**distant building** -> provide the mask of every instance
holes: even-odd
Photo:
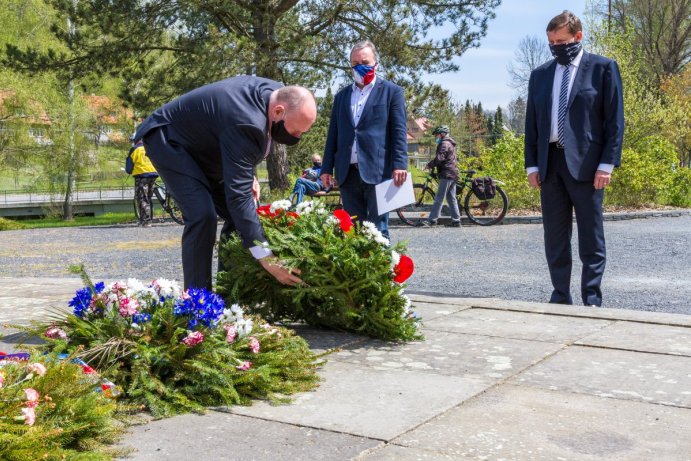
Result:
[[[407,133],[408,153],[413,154],[419,153],[422,154],[426,154],[429,146],[422,146],[421,142],[431,127],[431,122],[422,116],[421,118],[409,118],[407,122]]]

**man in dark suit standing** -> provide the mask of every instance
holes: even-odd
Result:
[[[210,84],[194,90],[164,105],[148,117],[138,128],[135,138],[143,139],[148,155],[182,210],[185,226],[182,238],[182,258],[185,288],[211,288],[213,248],[216,240],[217,215],[226,220],[221,233],[222,239],[234,231],[238,232],[244,244],[264,268],[282,283],[294,285],[302,281],[276,262],[266,242],[266,238],[256,212],[256,202],[259,196],[259,184],[253,174],[255,168],[270,152],[272,143],[294,145],[314,123],[317,111],[314,96],[305,88],[294,86],[283,87],[279,82],[252,76],[239,76]]]
[[[351,50],[350,60],[355,84],[345,87],[336,94],[330,120],[322,166],[322,183],[328,188],[334,185],[333,171],[338,182],[344,209],[350,214],[356,216],[361,221],[372,221],[388,239],[388,213],[380,215],[377,210],[375,185],[393,177],[395,184],[400,186],[407,178],[406,107],[402,88],[376,75],[378,56],[375,45],[369,40],[356,43]]]
[[[529,184],[536,189],[540,187],[546,257],[554,290],[549,301],[553,303],[572,304],[570,285],[572,265],[571,242],[573,214],[575,210],[578,233],[579,254],[582,262],[581,294],[584,305],[602,306],[601,282],[605,267],[605,244],[602,209],[604,188],[610,183],[613,168],[620,165],[624,127],[622,84],[617,64],[610,59],[583,51],[581,44],[583,34],[580,20],[571,12],[565,11],[548,22],[547,33],[550,48],[555,59],[535,69],[530,76],[525,129],[525,162]]]

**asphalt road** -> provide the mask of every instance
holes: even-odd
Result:
[[[543,302],[549,299],[551,288],[542,245],[542,226],[533,224],[513,224],[485,228],[474,226],[459,228],[423,228],[395,227],[391,229],[393,241],[407,240],[409,253],[416,263],[416,271],[409,281],[408,292],[467,297],[488,297]],[[182,279],[179,243],[183,227],[172,224],[160,224],[148,229],[129,226],[68,228],[0,232],[0,276],[9,277],[37,276],[68,277],[67,266],[83,262],[94,280],[111,280],[132,277],[148,280],[158,277]],[[605,222],[608,260],[603,284],[604,307],[691,314],[691,216]],[[580,263],[576,257],[572,279],[573,300],[579,300]],[[574,253],[578,247],[574,228]]]

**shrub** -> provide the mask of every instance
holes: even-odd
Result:
[[[25,228],[22,224],[13,220],[0,217],[0,231],[11,230],[20,230]]]
[[[512,136],[508,134],[498,140],[493,147],[483,147],[478,158],[469,157],[463,160],[460,167],[464,169],[482,169],[475,175],[480,176],[491,176],[505,183],[502,187],[509,197],[510,208],[517,209],[540,209],[540,202],[539,191],[529,187],[524,162],[524,136]]]
[[[613,172],[612,188],[605,193],[605,203],[611,205],[638,207],[648,205],[667,205],[688,206],[690,202],[689,192],[691,189],[688,169],[678,167],[678,158],[675,147],[664,139],[658,136],[651,136],[644,139],[631,148],[624,149],[622,156],[622,165]]]

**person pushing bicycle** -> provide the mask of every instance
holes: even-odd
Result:
[[[444,199],[445,198],[450,209],[451,219],[450,227],[459,227],[461,224],[461,220],[458,202],[456,196],[456,182],[459,177],[458,169],[456,163],[456,143],[449,135],[449,130],[448,126],[443,125],[435,128],[432,133],[435,137],[435,141],[437,145],[435,157],[426,165],[426,169],[432,170],[436,167],[439,180],[439,185],[434,200],[431,212],[428,218],[421,223],[425,226],[436,226],[440,214]]]
[[[152,227],[152,198],[154,191],[154,184],[159,175],[146,154],[144,146],[141,140],[136,140],[132,137],[133,144],[128,154],[126,165],[126,172],[134,176],[135,182],[135,196],[138,208],[138,226],[147,227]]]

